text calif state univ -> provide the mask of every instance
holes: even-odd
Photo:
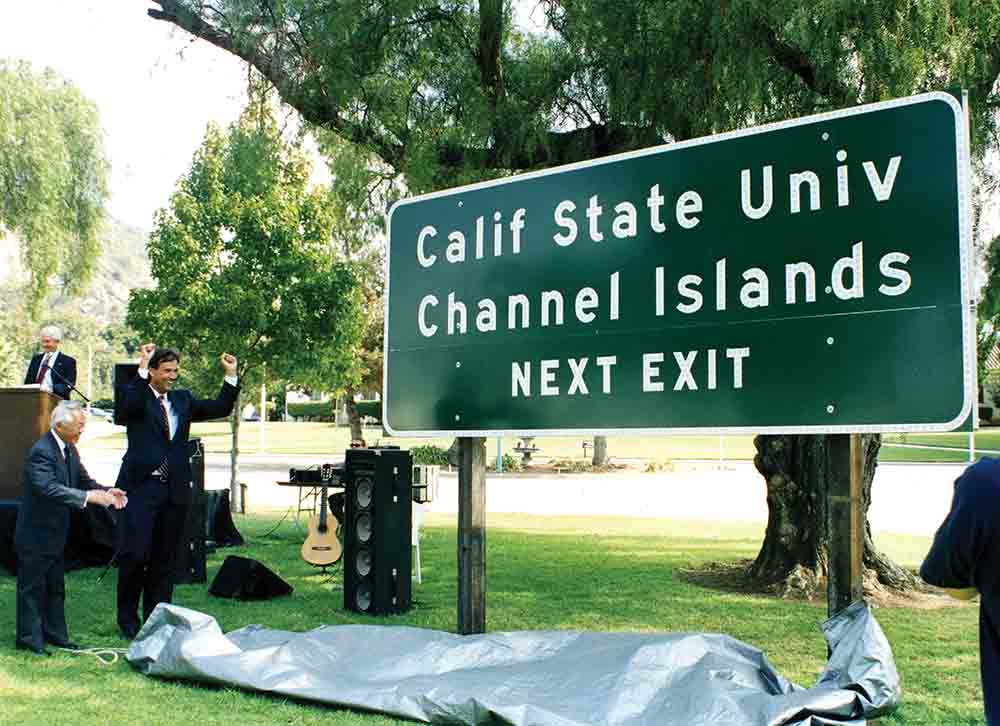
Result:
[[[567,310],[581,325],[593,324],[604,310],[608,322],[621,317],[620,272],[614,270],[603,285],[585,285],[570,293],[560,289],[543,289],[535,296],[515,291],[504,298],[468,300],[451,290],[425,292],[417,306],[415,323],[421,337],[428,339],[441,335],[462,336],[472,333],[491,334],[502,326],[511,331],[564,326]],[[782,303],[772,300],[772,273],[754,265],[739,272],[736,294],[726,257],[716,257],[704,270],[684,272],[669,278],[677,298],[668,300],[668,270],[660,265],[650,269],[649,298],[656,318],[667,316],[669,303],[684,317],[706,309],[722,311],[732,308],[751,310]],[[605,215],[607,200],[594,193],[584,200],[562,199],[552,208],[551,219],[556,229],[548,241],[557,249],[567,249],[587,238],[592,243],[668,233],[663,211],[666,200],[656,183],[639,206],[629,199],[615,202],[612,215]],[[528,239],[528,215],[524,207],[515,210],[505,225],[503,211],[495,211],[489,239],[483,214],[471,220],[468,228],[450,230],[443,241],[435,225],[424,224],[417,233],[414,247],[418,266],[429,271],[436,265],[455,265],[519,254]],[[867,286],[864,274],[864,240],[847,240],[841,256],[831,266],[825,292],[837,301],[858,300],[871,293],[896,298],[911,290],[910,254],[900,249],[883,253],[878,260],[879,277],[875,286]],[[694,360],[704,361],[703,385],[714,390],[719,384],[719,360],[729,361],[729,374],[724,378],[732,388],[742,388],[744,363],[750,356],[749,345],[697,351],[652,352],[642,355],[642,391],[663,390],[657,365],[665,359],[674,359],[678,370],[674,390],[696,390],[698,386],[691,375]],[[573,381],[568,388],[553,384],[560,361],[539,361],[534,369],[539,385],[533,388],[531,361],[512,362],[511,396],[590,395],[582,374],[590,358],[567,359]],[[758,170],[742,169],[739,174],[740,214],[750,223],[784,211],[775,207],[775,166],[767,164]],[[780,280],[784,292],[776,297],[786,306],[814,303],[817,298],[817,269],[813,263],[795,258],[786,262]],[[821,175],[808,169],[784,174],[788,216],[822,209]],[[860,186],[879,204],[889,203],[904,160],[899,154],[887,156],[880,165],[869,159],[858,164],[867,184]],[[674,198],[673,215],[678,230],[692,230],[702,224],[706,204],[698,190],[688,189]],[[836,208],[851,207],[846,149],[835,153]],[[594,364],[602,369],[600,391],[609,394],[616,356],[598,356]],[[552,265],[566,263],[553,255]],[[475,305],[471,322],[469,305]]]

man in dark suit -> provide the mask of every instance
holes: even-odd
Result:
[[[128,445],[118,483],[128,494],[130,503],[120,526],[122,541],[119,557],[117,596],[117,621],[124,637],[133,639],[141,626],[137,614],[141,596],[144,622],[159,602],[171,602],[178,555],[184,541],[184,527],[189,505],[192,475],[188,451],[190,423],[227,417],[238,399],[237,359],[224,352],[219,359],[226,378],[215,400],[195,398],[189,390],[173,390],[179,371],[179,354],[171,349],[157,349],[152,343],[141,346],[138,376],[120,389],[121,409],[127,429]]]
[[[69,399],[71,387],[76,385],[77,371],[76,360],[70,356],[60,353],[58,349],[63,332],[57,326],[47,326],[40,331],[40,343],[42,351],[32,357],[24,380],[25,384],[39,384],[43,388],[64,399]]]
[[[23,476],[23,491],[15,531],[15,546],[18,558],[16,609],[16,647],[40,655],[46,655],[45,643],[72,649],[78,647],[69,640],[65,617],[64,554],[69,529],[71,508],[82,509],[88,504],[119,508],[125,507],[125,493],[119,489],[103,487],[91,478],[80,460],[76,445],[85,426],[86,414],[77,402],[62,401],[51,413],[52,430],[32,446],[26,459]]]
[[[966,469],[955,482],[951,509],[935,535],[932,547],[920,569],[920,575],[928,583],[944,588],[952,595],[960,599],[969,599],[980,595],[980,646],[983,699],[987,726],[1000,726],[1000,527],[1000,459],[985,457]]]

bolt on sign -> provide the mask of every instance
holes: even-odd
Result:
[[[821,433],[954,429],[967,418],[974,399],[973,334],[969,312],[970,229],[967,123],[959,101],[945,93],[930,93],[590,161],[402,200],[390,210],[385,343],[385,427],[395,435],[466,435],[678,431]]]

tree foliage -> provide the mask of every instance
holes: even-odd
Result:
[[[241,377],[252,375],[265,363],[273,376],[290,378],[305,371],[319,371],[332,383],[347,369],[349,352],[360,334],[358,281],[354,269],[331,239],[333,220],[325,190],[309,189],[310,164],[302,151],[284,141],[272,116],[252,109],[226,132],[211,126],[186,175],[182,178],[168,208],[158,211],[148,247],[152,273],[158,285],[153,289],[132,291],[127,321],[142,334],[162,344],[174,343],[215,370],[215,358],[223,349],[239,357]]]
[[[176,345],[186,354],[182,365],[205,385],[219,380],[217,357],[223,351],[237,355],[243,391],[249,391],[266,369],[269,377],[286,380],[304,376],[322,377],[332,387],[347,374],[352,363],[351,353],[361,332],[361,296],[354,268],[330,237],[334,221],[326,190],[309,188],[310,164],[300,148],[284,140],[272,116],[257,105],[226,131],[211,127],[166,209],[158,211],[148,247],[155,289],[132,291],[126,321],[142,335],[160,345]],[[238,479],[238,404],[233,417],[233,489]]]
[[[49,288],[51,276],[58,276],[66,293],[75,294],[85,289],[100,251],[100,238],[109,171],[96,106],[82,96],[76,87],[50,70],[37,74],[27,62],[0,61],[0,235],[11,230],[21,239],[23,259],[30,277],[27,304],[28,313],[35,315]]]
[[[1000,236],[992,239],[985,247],[985,261],[986,279],[977,310],[977,358],[978,378],[981,387],[990,372],[987,367],[987,359],[1000,342]]]
[[[499,0],[286,0],[264,3],[248,0],[158,0],[150,16],[174,24],[238,56],[257,69],[307,121],[371,150],[419,191],[520,170],[550,166],[648,145],[953,85],[971,89],[976,149],[991,143],[998,100],[994,85],[1000,70],[1000,7],[988,0],[898,0],[873,4],[864,0],[822,0],[808,4],[783,0],[681,0],[668,3],[634,0],[541,0],[551,32],[530,34],[512,27],[510,3]]]
[[[383,365],[384,267],[385,211],[400,194],[396,174],[368,151],[320,130],[317,134],[320,151],[325,159],[331,175],[330,189],[327,198],[331,215],[334,243],[340,246],[343,255],[355,263],[362,302],[362,330],[359,344],[349,352],[352,358],[347,375],[343,381],[344,387],[368,392],[381,390]],[[329,381],[317,380],[315,384],[331,388]]]

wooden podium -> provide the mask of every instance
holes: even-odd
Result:
[[[35,387],[0,388],[0,457],[0,499],[20,499],[22,492],[22,475],[25,458],[30,447],[50,429],[50,417],[52,411],[62,399],[53,394]]]

